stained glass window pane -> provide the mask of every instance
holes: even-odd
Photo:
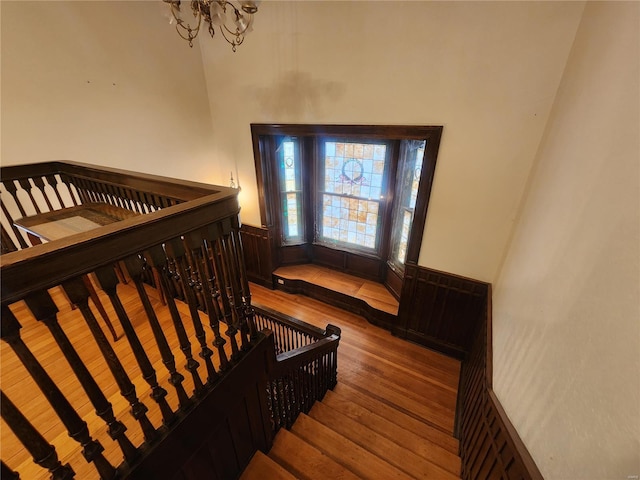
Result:
[[[348,243],[375,250],[378,231],[380,201],[387,156],[387,146],[383,144],[371,144],[329,141],[325,143],[324,175],[322,179],[322,239],[344,243]]]
[[[397,268],[402,269],[406,260],[408,244],[419,187],[426,143],[425,141],[405,141],[403,145],[399,168],[396,197],[397,201],[395,208],[391,241],[392,245],[392,260]]]
[[[302,224],[301,191],[301,181],[299,160],[297,157],[297,139],[285,139],[278,150],[280,169],[280,185],[282,204],[282,213],[283,235],[285,243],[289,243],[299,241],[302,233],[301,228]]]

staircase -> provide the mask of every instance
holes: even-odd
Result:
[[[338,350],[337,385],[312,407],[307,414],[301,414],[289,430],[279,429],[270,452],[257,452],[241,476],[241,480],[264,479],[343,479],[366,478],[383,480],[398,478],[430,478],[438,480],[460,478],[461,466],[458,441],[453,435],[460,362],[393,336],[388,332],[374,326],[359,316],[310,298],[252,285],[252,293],[254,301],[318,327],[330,323],[339,327],[342,333]]]
[[[308,415],[301,414],[290,431],[282,429],[278,432],[271,450],[268,455],[258,451],[242,475],[240,480],[285,479],[440,479],[444,480],[460,478],[460,459],[457,454],[458,449],[457,440],[439,428],[365,392],[359,387],[339,382],[333,391],[328,392],[323,400],[315,404]]]

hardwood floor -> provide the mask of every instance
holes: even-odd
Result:
[[[453,432],[460,362],[454,359],[394,337],[387,331],[372,325],[362,317],[310,298],[256,286],[251,286],[254,304],[262,304],[321,328],[330,323],[341,328],[342,334],[338,354],[338,386],[313,407],[309,415],[301,415],[290,431],[281,430],[267,459],[260,457],[255,462],[266,463],[269,458],[297,478],[305,479],[320,478],[432,478],[436,479],[459,478],[458,440],[453,437]],[[243,480],[258,479],[248,472]],[[320,467],[320,473],[317,477],[311,471]]]
[[[338,355],[338,387],[326,396],[324,401],[289,432],[281,431],[272,450],[276,457],[287,452],[287,435],[312,437],[322,430],[324,437],[363,449],[358,438],[346,438],[345,425],[361,424],[356,430],[372,438],[385,437],[377,457],[385,450],[400,453],[404,448],[411,453],[400,457],[403,465],[412,462],[434,473],[431,478],[445,478],[443,471],[454,476],[459,475],[458,442],[452,437],[460,363],[456,360],[391,336],[389,332],[372,325],[360,316],[303,296],[274,291],[251,284],[253,303],[264,305],[322,328],[330,323],[343,329]],[[9,347],[3,342],[0,347],[2,389],[56,449],[63,463],[70,463],[79,479],[97,479],[97,472],[82,458],[78,444],[69,438],[65,430]],[[23,304],[11,307],[22,323],[22,337],[76,409],[87,422],[92,436],[100,441],[105,448],[105,456],[114,466],[121,462],[122,456],[115,443],[106,433],[106,425],[96,415],[44,325],[38,324]],[[97,348],[77,310],[73,312],[64,298],[57,290],[53,296],[60,309],[59,322],[75,346],[80,345],[79,354],[113,405],[116,417],[127,425],[129,437],[135,446],[142,444],[142,431],[129,413],[130,406],[121,396]],[[174,410],[177,406],[177,395],[167,382],[168,374],[161,360],[133,286],[121,284],[118,289],[126,309],[158,373],[158,382],[168,390],[168,402]],[[0,455],[9,466],[21,473],[21,478],[38,480],[48,478],[47,472],[36,465],[6,425],[2,423]],[[141,377],[131,349],[124,338],[112,344],[136,386],[138,396],[149,408],[149,417],[154,426],[161,426],[161,415],[155,403],[149,398],[150,388]],[[152,301],[174,352],[180,351],[168,311],[155,296]],[[185,377],[185,390],[193,391],[193,381],[183,368],[184,358],[178,353],[175,360]],[[411,477],[422,478],[393,465],[394,459],[381,459],[401,472],[397,478]],[[116,319],[109,299],[99,291],[110,318]],[[179,304],[186,328],[191,333],[187,306]],[[337,418],[344,431],[334,430],[322,422],[335,422]],[[318,445],[308,445],[307,449],[328,458]],[[338,478],[363,477],[362,472],[355,472]],[[122,336],[121,326],[115,320],[116,332]],[[334,460],[338,467],[344,469],[343,460]],[[283,470],[270,465],[274,472]],[[293,477],[306,478],[294,472]]]

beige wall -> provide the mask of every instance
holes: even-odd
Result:
[[[255,30],[235,54],[218,39],[202,38],[201,43],[213,122],[216,160],[228,167],[219,172],[219,181],[228,183],[229,171],[237,169],[242,187],[242,218],[245,223],[260,224],[249,123],[258,122],[445,125],[419,264],[493,282],[516,213],[522,191],[551,107],[583,8],[583,3],[539,2],[264,2],[256,17]]]
[[[165,6],[160,2],[95,2],[91,1],[55,2],[4,1],[0,2],[2,12],[2,116],[1,160],[3,165],[65,159],[206,181],[211,154],[211,121],[200,53],[197,44],[192,51],[169,26]]]
[[[625,479],[640,474],[640,56],[640,4],[607,2],[587,5],[548,124],[515,233],[494,293],[494,389],[546,479]]]

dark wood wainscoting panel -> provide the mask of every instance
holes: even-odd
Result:
[[[240,231],[242,238],[247,275],[250,281],[272,288],[272,273],[274,266],[272,251],[272,238],[268,228],[251,226],[252,225],[243,224]]]
[[[277,249],[278,255],[278,266],[283,265],[302,264],[311,262],[310,247],[306,244],[297,245],[283,246]]]
[[[350,274],[356,275],[360,277],[382,283],[383,262],[379,259],[369,257],[346,251],[331,248],[315,244],[312,247],[312,263],[332,268]]]
[[[179,478],[183,480],[198,480],[203,478],[225,480],[238,477],[258,449],[268,453],[273,441],[271,419],[267,402],[267,366],[271,358],[275,357],[275,346],[272,333],[262,339],[216,386],[194,409],[171,426],[171,433],[130,471],[122,472],[122,478],[128,480],[141,479]]]
[[[491,388],[491,360],[492,356],[491,345],[491,303],[490,294],[483,310],[480,321],[477,327],[469,356],[462,364],[458,395],[458,410],[456,426],[456,433],[460,440],[460,455],[462,462],[461,479],[468,480],[508,479],[513,480],[542,480],[542,476],[526,448],[519,437]]]
[[[386,268],[385,282],[384,283],[388,290],[399,300],[401,295],[403,279],[403,276],[396,272],[387,265]]]
[[[470,349],[473,337],[488,291],[488,284],[471,279],[414,265],[405,265],[405,277],[401,294],[398,318],[398,326],[393,330],[394,334],[458,358],[463,358]]]

